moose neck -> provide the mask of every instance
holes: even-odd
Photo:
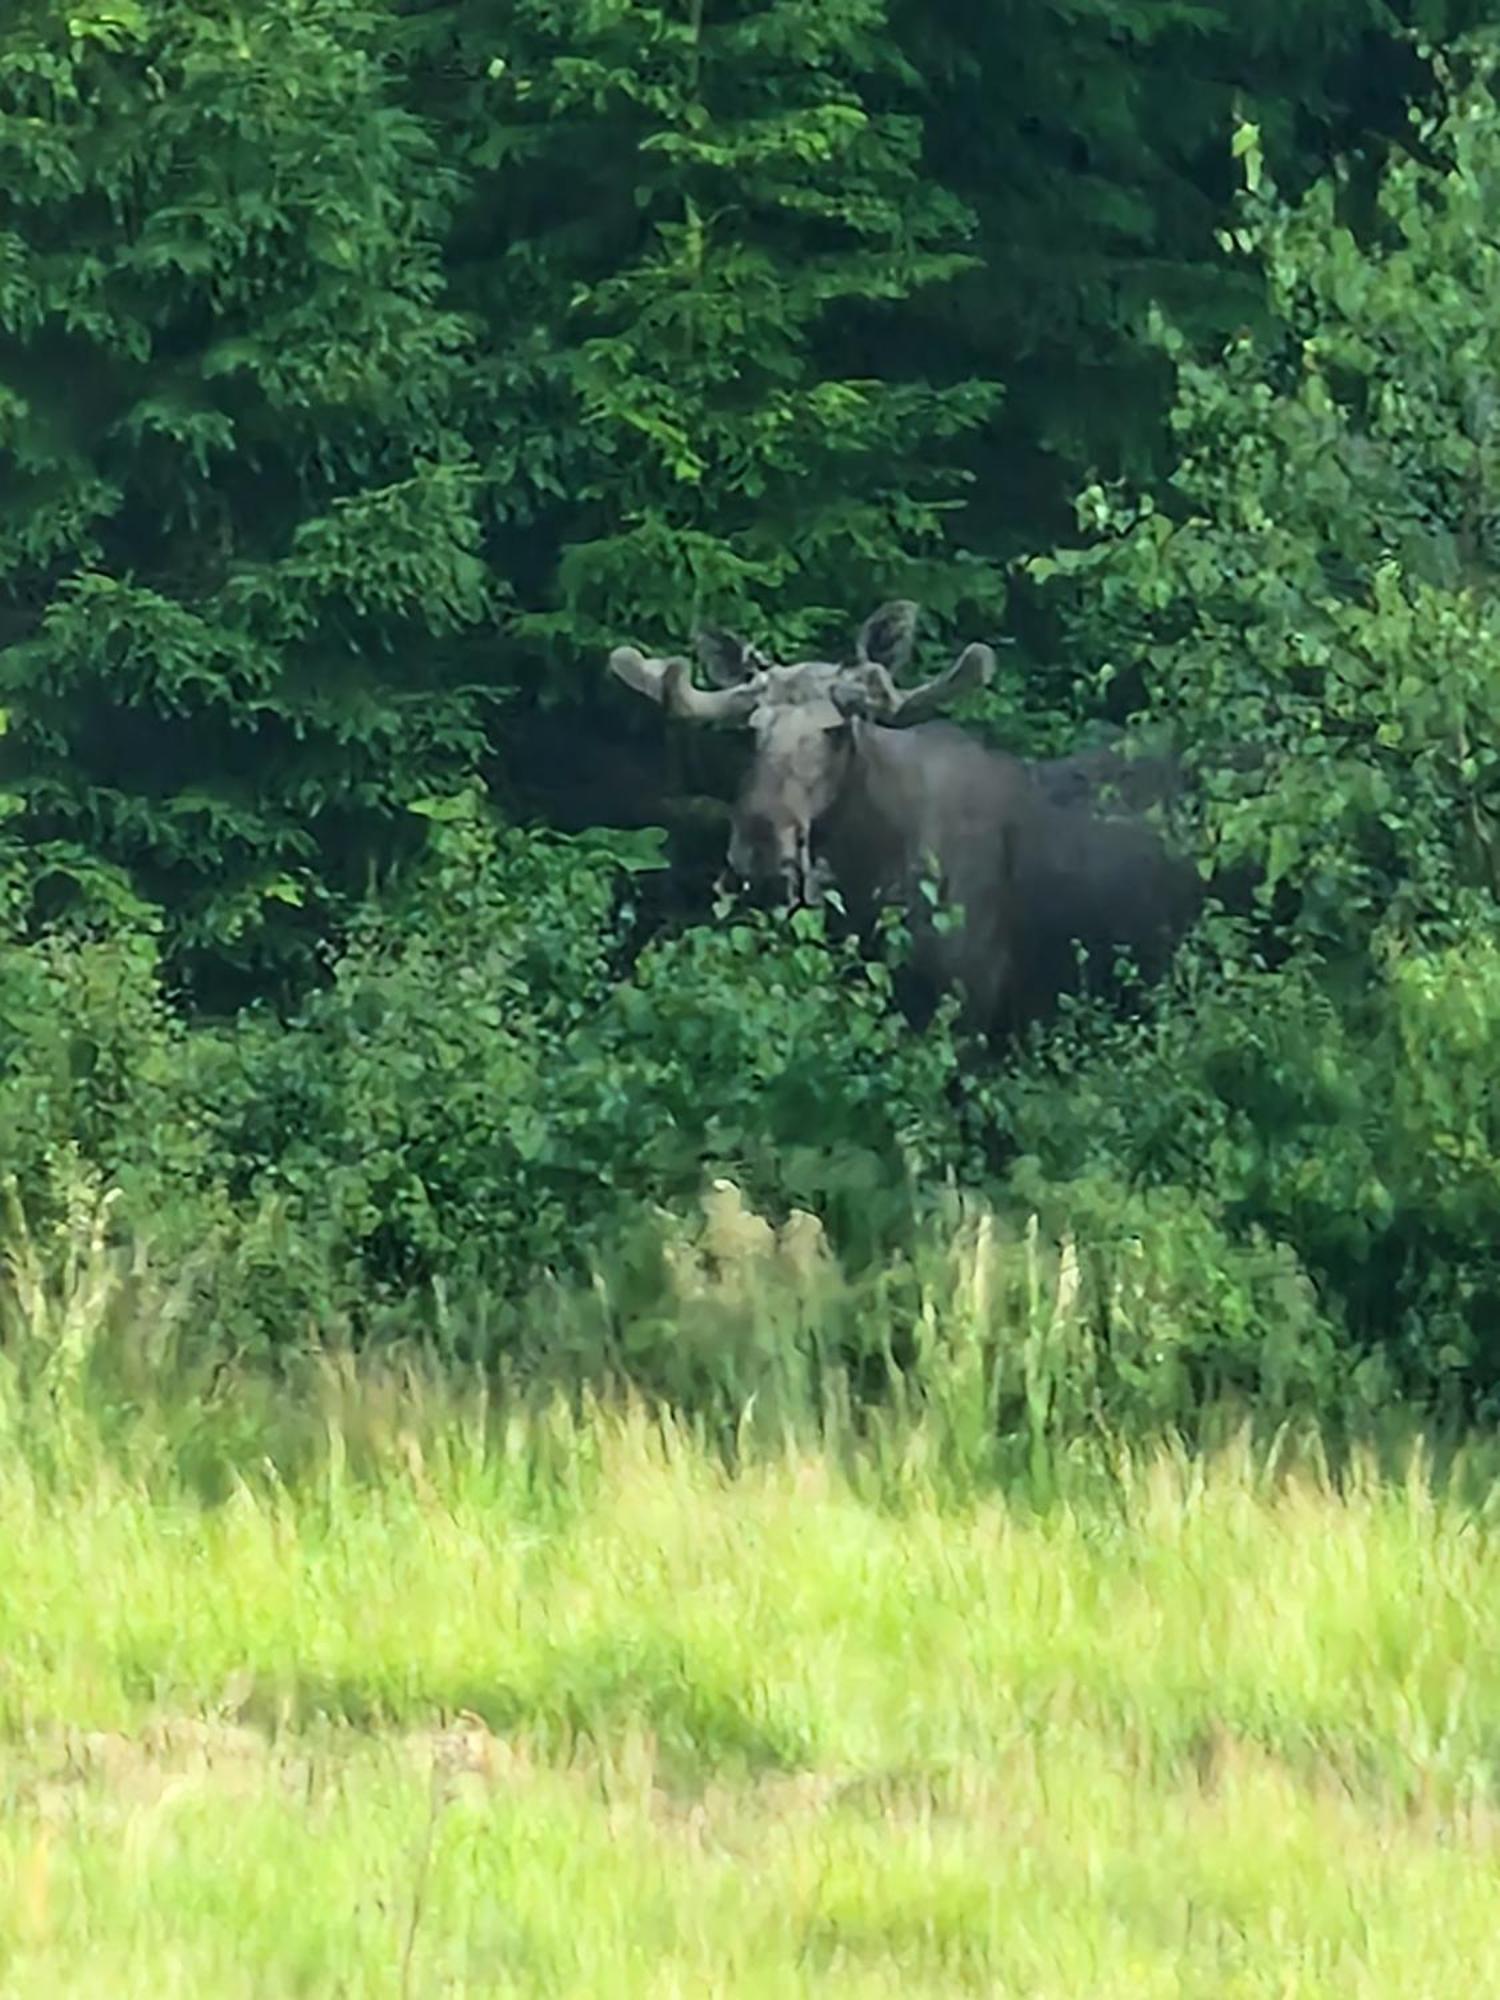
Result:
[[[922,739],[930,725],[900,731],[863,720],[854,723],[852,747],[846,777],[833,803],[814,828],[814,851],[821,854],[857,920],[865,918],[879,899],[902,892],[915,857],[915,833],[925,820],[920,801]]]

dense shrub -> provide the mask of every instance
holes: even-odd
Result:
[[[123,1190],[125,1216],[149,1226],[160,1250],[188,1252],[214,1234],[210,1304],[243,1338],[299,1338],[309,1325],[368,1327],[393,1313],[422,1321],[432,1289],[518,1301],[545,1271],[576,1277],[652,1203],[689,1203],[720,1168],[774,1210],[816,1206],[850,1256],[869,1258],[911,1219],[917,1179],[958,1165],[961,1143],[945,1096],[958,1067],[945,1031],[913,1039],[889,1005],[889,972],[824,937],[816,920],[755,920],[656,940],[620,975],[632,868],[653,865],[652,844],[499,832],[471,799],[432,804],[432,856],[399,901],[366,913],[324,986],[287,1019],[256,1009],[225,1023],[187,1026],[165,1007],[153,941],[133,933],[14,946],[0,963],[6,1161],[36,1214],[54,1211],[79,1162],[93,1163]]]
[[[653,943],[621,981],[612,975],[623,923],[614,901],[620,855],[606,844],[495,832],[463,810],[437,828],[433,861],[402,908],[372,917],[322,992],[286,1028],[261,1017],[202,1044],[215,1146],[245,1193],[275,1191],[346,1256],[358,1287],[399,1290],[440,1277],[516,1284],[542,1267],[580,1267],[604,1222],[648,1200],[686,1199],[717,1164],[732,1169],[760,1199],[856,1210],[905,1181],[904,1163],[941,1167],[953,1152],[941,1087],[954,1062],[945,1037],[915,1043],[888,1009],[880,976],[806,925],[745,924]]]
[[[205,1155],[183,1069],[184,1034],[163,1003],[156,941],[147,930],[128,929],[86,937],[51,937],[30,945],[0,945],[0,1171],[14,1178],[37,1214],[56,1213],[80,1164],[98,1164],[119,1185],[139,1214],[159,1213],[169,1190],[187,1192],[200,1181]]]
[[[1185,1189],[1238,1234],[1262,1228],[1292,1247],[1346,1327],[1369,1394],[1386,1384],[1490,1408],[1499,1396],[1495,1042],[1500,1028],[1500,961],[1494,949],[1500,797],[1500,497],[1495,488],[1500,407],[1484,385],[1500,374],[1500,334],[1493,310],[1500,133],[1491,57],[1481,44],[1450,66],[1448,108],[1422,131],[1428,158],[1392,168],[1362,236],[1345,221],[1345,193],[1331,180],[1290,206],[1266,182],[1252,128],[1237,141],[1248,183],[1234,244],[1266,271],[1270,313],[1211,363],[1195,358],[1169,326],[1160,337],[1178,372],[1178,469],[1164,497],[1093,488],[1081,504],[1091,543],[1036,565],[1063,606],[1083,664],[1104,679],[1123,677],[1207,771],[1197,830],[1211,857],[1259,871],[1259,922],[1224,932],[1180,1001],[1143,1033],[1108,1035],[1051,1057],[1010,1086],[1008,1116],[1059,1200],[1075,1175],[1104,1169],[1129,1186]]]
[[[534,1360],[551,1346],[685,1400],[814,1398],[829,1337],[863,1389],[962,1390],[1001,1429],[1175,1422],[1226,1394],[1273,1413],[1411,1394],[1471,1411],[1499,1408],[1500,741],[1500,336],[1494,312],[1500,113],[1484,46],[1431,62],[1445,105],[1379,180],[1337,175],[1281,200],[1249,123],[1234,142],[1247,187],[1225,247],[1256,310],[1217,356],[1162,321],[1156,361],[1177,386],[1166,488],[1088,487],[1081,543],[1030,565],[1070,653],[1042,690],[993,698],[1048,738],[1086,696],[1174,734],[1199,777],[1183,828],[1205,858],[1260,882],[1251,916],[1210,926],[1141,1019],[1078,1011],[1044,1042],[980,1075],[964,1070],[944,1018],[914,1035],[890,1006],[891,972],[806,916],[741,918],[644,939],[631,922],[632,882],[660,859],[652,839],[506,829],[452,782],[482,760],[457,634],[494,601],[480,533],[503,527],[552,692],[633,603],[670,624],[709,597],[752,607],[784,594],[784,631],[821,631],[833,580],[910,567],[946,610],[1000,605],[1000,572],[945,545],[943,495],[995,392],[960,340],[942,387],[913,388],[909,347],[882,377],[853,381],[836,334],[871,269],[901,312],[964,260],[970,211],[920,180],[915,79],[866,39],[860,6],[829,11],[830,76],[809,78],[775,39],[803,10],[751,6],[698,40],[660,9],[647,51],[618,7],[597,14],[582,64],[557,61],[555,9],[521,10],[536,75],[490,66],[460,94],[468,169],[535,191],[577,137],[585,186],[624,187],[639,155],[647,224],[624,203],[462,277],[467,303],[509,337],[487,377],[437,298],[437,242],[463,203],[430,154],[438,47],[473,53],[472,19],[433,9],[404,111],[383,82],[384,16],[335,1],[266,13],[230,129],[260,119],[283,37],[333,121],[326,155],[284,105],[272,121],[290,195],[352,229],[307,258],[282,210],[261,272],[185,260],[165,194],[239,46],[191,10],[164,9],[167,53],[204,95],[156,95],[143,12],[60,50],[49,28],[0,77],[16,105],[61,108],[56,177],[17,184],[18,270],[51,229],[68,242],[51,271],[99,294],[70,337],[100,351],[115,474],[59,441],[52,377],[5,421],[74,502],[64,521],[19,504],[0,563],[24,615],[0,639],[10,730],[0,849],[0,1146],[35,1218],[62,1214],[80,1170],[119,1186],[121,1216],[190,1274],[206,1332],[250,1343],[415,1331]],[[682,1220],[722,1173],[770,1230],[814,1213],[837,1261],[814,1314],[797,1281],[728,1287]],[[146,374],[216,306],[240,324],[239,349],[194,349],[198,403],[168,406],[131,372],[139,265],[165,259]],[[270,1003],[212,1019],[180,1010],[182,968],[240,957],[296,971]],[[143,100],[135,209],[105,264],[89,261],[118,167],[100,123]],[[981,1188],[996,1248],[940,1280],[947,1200]],[[273,521],[223,444],[229,419],[297,500]],[[347,289],[346,253],[386,335],[323,352]],[[425,861],[356,903],[354,871],[424,827]],[[43,351],[74,292],[36,316],[24,287],[0,300],[21,349]],[[736,52],[761,62],[785,122],[769,124],[737,85]],[[757,287],[796,267],[784,321],[739,320]],[[411,312],[433,335],[407,367],[389,334]],[[513,114],[486,162],[478,135],[497,92]],[[219,525],[180,533],[162,497],[178,474],[183,508]],[[226,192],[193,146],[199,218]],[[553,350],[528,335],[549,313],[578,316]],[[72,929],[34,930],[70,880]],[[365,131],[384,185],[367,205]]]

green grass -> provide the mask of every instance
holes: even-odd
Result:
[[[1336,1478],[1305,1448],[1041,1450],[1028,1477],[1002,1480],[979,1438],[990,1389],[955,1365],[926,1404],[863,1435],[828,1411],[793,1445],[746,1430],[734,1463],[637,1405],[504,1402],[427,1370],[311,1362],[281,1377],[195,1369],[102,1249],[85,1247],[54,1283],[19,1254],[0,1293],[0,1996],[556,1996],[1012,1995],[1032,2000],[1485,1994],[1500,1988],[1500,1546],[1485,1465],[1384,1474],[1357,1460]]]
[[[1261,1471],[1247,1448],[1202,1465],[1166,1451],[1129,1463],[1075,1505],[986,1498],[943,1508],[922,1492],[919,1450],[882,1500],[817,1451],[770,1453],[734,1474],[640,1411],[482,1423],[477,1405],[433,1400],[406,1421],[388,1383],[344,1380],[330,1447],[289,1487],[261,1466],[214,1505],[130,1451],[59,1449],[56,1415],[12,1407],[0,1484],[0,1985],[4,1995],[583,1994],[1444,1995],[1500,1988],[1500,1828],[1494,1766],[1500,1710],[1500,1551],[1480,1511],[1434,1496],[1418,1471],[1400,1483]]]

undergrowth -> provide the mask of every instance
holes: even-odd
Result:
[[[0,1328],[0,1983],[6,1993],[409,1995],[1018,1993],[1053,1996],[1444,1995],[1500,1971],[1494,1938],[1500,1613],[1493,1450],[1473,1445],[1439,1459],[1415,1437],[1329,1452],[1310,1428],[1257,1434],[1226,1412],[1218,1441],[1059,1427],[1044,1356],[1090,1281],[1078,1266],[970,1217],[932,1268],[909,1354],[887,1355],[888,1393],[858,1404],[829,1359],[680,1413],[663,1390],[508,1376],[410,1354],[217,1354],[140,1253],[110,1239],[110,1204],[80,1191],[65,1246],[11,1236]],[[773,1231],[721,1188],[718,1206],[667,1245],[693,1340],[756,1327],[751,1300],[841,1283],[814,1231]]]

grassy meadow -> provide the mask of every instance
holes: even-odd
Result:
[[[524,1400],[418,1366],[306,1359],[274,1383],[252,1371],[180,1369],[139,1324],[133,1365],[95,1339],[120,1302],[85,1258],[56,1291],[15,1263],[0,1358],[0,1996],[168,1996],[1013,1995],[1035,2000],[1451,1995],[1500,1989],[1500,1547],[1482,1466],[1327,1467],[1308,1446],[1081,1448],[1004,1480],[954,1478],[952,1401],[857,1438],[828,1419],[797,1440],[749,1435],[729,1454],[635,1401]]]

